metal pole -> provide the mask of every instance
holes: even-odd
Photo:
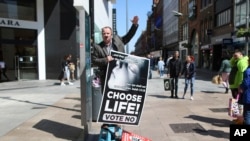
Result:
[[[246,15],[247,13],[246,18],[246,29],[248,32],[249,28],[249,0],[246,0]],[[249,39],[248,35],[249,36],[248,34],[245,38],[246,38],[245,41],[246,41],[245,44],[246,56],[248,56],[248,52],[249,44],[248,46],[249,42],[247,41],[249,41],[248,37]]]
[[[128,0],[126,0],[126,32],[128,32]],[[129,51],[129,43],[127,43],[126,48],[126,52],[128,55]]]

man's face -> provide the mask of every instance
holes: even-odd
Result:
[[[110,44],[112,39],[112,35],[111,30],[110,28],[103,28],[102,32],[102,36],[103,40],[105,43],[106,44]]]
[[[179,57],[179,52],[177,50],[174,54],[174,57]]]
[[[236,59],[240,59],[242,56],[242,54],[238,52],[234,53],[233,57]]]

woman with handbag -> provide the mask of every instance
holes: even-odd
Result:
[[[68,85],[73,85],[72,81],[71,83],[70,80],[70,76],[69,61],[69,57],[70,56],[66,55],[65,54],[64,59],[61,64],[62,69],[61,72],[60,77],[59,75],[60,84],[61,86],[65,86],[66,84],[65,85],[64,81],[66,78],[67,80]]]
[[[223,80],[222,85],[223,85],[225,89],[225,93],[228,93],[229,87],[229,75],[231,71],[231,67],[229,59],[229,56],[224,53],[223,55],[223,59],[221,63],[220,69],[218,73],[222,78],[222,82]]]

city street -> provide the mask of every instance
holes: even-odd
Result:
[[[132,126],[122,125],[123,129],[143,136],[153,140],[154,141],[208,141],[216,140],[217,141],[225,141],[229,140],[229,125],[232,119],[227,114],[228,100],[231,95],[229,94],[225,94],[225,89],[220,85],[216,85],[211,83],[212,76],[216,73],[209,71],[197,70],[197,75],[195,83],[195,87],[194,100],[190,100],[190,93],[189,88],[186,95],[186,99],[180,99],[170,98],[170,91],[164,91],[163,83],[163,79],[159,77],[156,71],[153,71],[153,79],[148,80],[148,84],[147,97],[145,103],[144,109],[142,114],[141,121],[139,126]],[[94,127],[88,140],[88,141],[92,141],[98,139],[98,134],[100,130],[101,123],[96,123],[98,124],[93,124]],[[179,82],[179,97],[182,97],[184,85],[184,80],[182,77]]]
[[[208,141],[212,140],[221,141],[229,140],[229,125],[232,119],[227,114],[228,100],[231,94],[224,94],[224,90],[221,85],[216,85],[211,83],[213,72],[198,70],[195,85],[194,101],[190,100],[189,88],[185,99],[174,99],[170,98],[170,92],[164,90],[163,81],[154,70],[153,74],[153,78],[148,81],[147,97],[139,126],[132,126],[122,125],[123,129],[127,130],[151,139],[154,141],[175,141],[179,140],[188,141]],[[80,84],[78,79],[73,86],[60,87],[57,80],[47,80],[45,81],[33,80],[31,81],[21,81],[0,83],[0,106],[1,110],[0,117],[1,121],[0,140],[5,141],[20,139],[18,140],[32,141],[49,140],[53,141],[62,140],[84,140],[83,131],[80,120]],[[98,137],[101,123],[92,123],[92,127],[89,132],[88,141],[95,141]],[[181,97],[183,93],[184,81],[182,77],[179,82],[179,96]]]

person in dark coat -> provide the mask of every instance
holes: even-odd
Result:
[[[185,97],[185,95],[187,91],[187,89],[190,83],[190,89],[191,95],[190,99],[193,100],[193,95],[194,89],[193,89],[195,78],[195,74],[196,70],[193,58],[192,57],[188,55],[186,58],[186,60],[183,66],[182,75],[184,75],[185,81],[184,93],[182,98],[184,99]]]
[[[93,65],[98,67],[99,69],[100,74],[99,74],[101,82],[102,90],[103,91],[105,81],[106,73],[108,62],[112,61],[113,59],[111,55],[110,54],[110,50],[114,50],[119,52],[123,52],[124,54],[125,50],[124,47],[132,38],[135,34],[138,28],[138,22],[139,18],[136,16],[135,16],[132,21],[133,24],[128,32],[125,36],[121,37],[117,35],[112,35],[112,28],[107,26],[102,28],[102,35],[103,41],[98,44],[94,44],[93,47],[93,52],[92,57]]]
[[[168,66],[168,75],[170,78],[172,89],[171,90],[171,98],[178,98],[178,82],[180,75],[181,77],[182,66],[181,59],[180,61],[179,55],[179,51],[175,51],[172,59],[170,59]]]

